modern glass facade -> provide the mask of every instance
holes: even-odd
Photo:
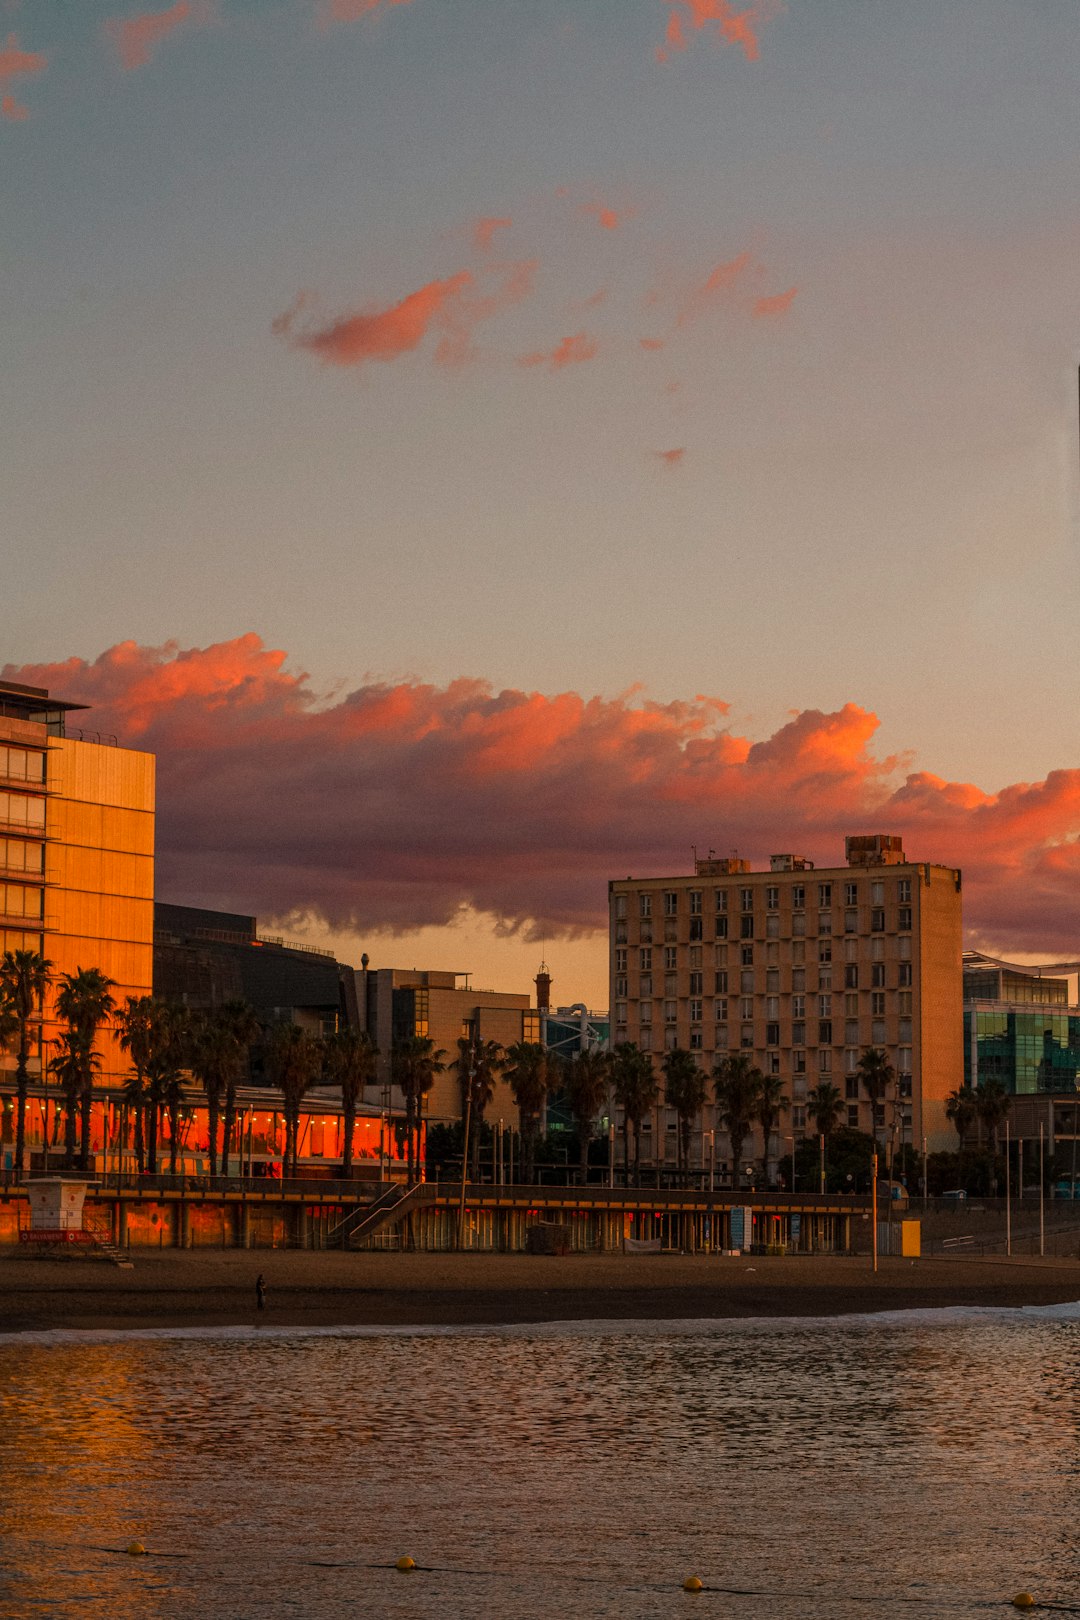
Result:
[[[978,1086],[991,1079],[1000,1081],[1012,1094],[1075,1091],[1080,1070],[1080,1010],[1043,1006],[968,1005],[964,1009],[965,1084]]]

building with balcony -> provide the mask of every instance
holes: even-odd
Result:
[[[1080,1009],[1069,992],[1079,964],[1068,962],[1036,967],[1018,965],[970,951],[963,957],[964,1082],[975,1088],[993,1078],[1016,1097],[1044,1094],[1075,1095],[1080,1068]]]
[[[732,1052],[744,1052],[764,1074],[781,1077],[790,1106],[780,1129],[796,1140],[808,1130],[807,1093],[823,1081],[835,1084],[844,1100],[844,1122],[865,1132],[872,1128],[871,1105],[860,1091],[857,1060],[867,1045],[885,1050],[898,1078],[891,1118],[878,1119],[878,1129],[895,1130],[895,1141],[947,1145],[946,1099],[962,1082],[961,873],[952,867],[908,861],[899,838],[874,834],[846,839],[846,866],[817,868],[811,860],[790,854],[774,855],[767,870],[754,871],[739,857],[697,860],[692,875],[614,880],[609,884],[612,1045],[629,1041],[652,1053],[658,1070],[666,1049],[690,1049],[706,1072]],[[663,1164],[674,1156],[674,1119],[660,1108],[661,1147],[654,1155]],[[697,1139],[715,1130],[717,1165],[723,1164],[725,1142],[709,1104]]]

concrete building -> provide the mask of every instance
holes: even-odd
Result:
[[[391,1099],[390,1056],[393,1043],[415,1036],[427,1036],[444,1055],[445,1072],[438,1076],[427,1100],[425,1116],[429,1123],[450,1123],[460,1118],[460,1091],[457,1071],[450,1066],[458,1056],[457,1040],[462,1037],[496,1041],[506,1049],[520,1041],[537,1042],[540,1038],[540,1017],[528,994],[470,988],[468,973],[435,970],[371,969],[366,958],[357,978],[363,1024],[380,1050],[379,1077],[388,1104]],[[501,1078],[487,1116],[489,1122],[502,1121],[517,1128],[519,1122],[509,1085]],[[394,1093],[395,1107],[401,1101]]]
[[[847,1124],[869,1131],[872,1107],[860,1093],[856,1063],[869,1044],[885,1050],[898,1076],[898,1139],[947,1146],[946,1097],[963,1082],[960,873],[951,867],[907,861],[899,838],[874,835],[846,839],[846,866],[815,869],[813,862],[790,854],[772,856],[768,870],[754,871],[740,858],[696,860],[693,875],[616,880],[609,883],[612,1044],[630,1041],[653,1053],[658,1068],[665,1050],[678,1046],[693,1052],[706,1072],[730,1052],[743,1051],[764,1073],[782,1077],[791,1106],[780,1127],[791,1140],[807,1132],[807,1092],[825,1080],[835,1085],[845,1100]],[[674,1119],[660,1108],[661,1164],[674,1158]],[[706,1107],[703,1132],[717,1128],[711,1103]],[[717,1163],[727,1141],[717,1133]]]
[[[115,982],[114,998],[150,994],[152,979],[155,777],[154,756],[119,746],[116,738],[71,725],[71,716],[86,707],[57,699],[46,690],[0,682],[0,950],[34,949],[51,961],[55,976],[97,967]],[[103,1061],[99,1077],[102,1087],[113,1085],[128,1067],[111,1031],[104,1031],[97,1047]],[[47,1055],[57,1030],[51,995],[45,1006],[42,1032]],[[8,1090],[13,1080],[14,1057],[0,1053],[0,1083]],[[42,1124],[34,1107],[27,1125],[30,1141],[40,1140]],[[40,1043],[32,1058],[32,1075],[40,1077]]]

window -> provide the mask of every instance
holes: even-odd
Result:
[[[909,961],[911,957],[911,938],[906,936],[900,938],[897,942],[897,948],[898,956],[901,961]]]
[[[818,996],[818,1014],[819,1018],[826,1019],[831,1016],[831,995],[825,995]]]
[[[627,1016],[627,1007],[625,1002],[616,1002],[615,1011],[615,1018],[618,1023],[625,1023]]]
[[[805,995],[799,994],[791,997],[791,1014],[794,1019],[803,1019],[805,1016]]]
[[[805,990],[805,968],[793,968],[792,973],[792,985],[791,987],[793,992],[801,992]]]
[[[702,900],[703,896],[701,890],[689,891],[689,911],[691,916],[700,916],[702,913]]]
[[[754,1044],[753,1039],[753,1028],[752,1024],[745,1024],[741,1026],[740,1044],[743,1049],[752,1049]]]
[[[830,941],[820,941],[818,947],[818,960],[819,964],[830,964],[832,960],[832,947]]]
[[[844,1038],[846,1043],[851,1046],[857,1046],[859,1039],[859,1026],[857,1018],[845,1020],[845,1025]]]
[[[726,970],[718,970],[715,974],[715,982],[714,988],[717,994],[726,994],[728,990],[728,974]]]
[[[26,873],[38,876],[44,873],[44,846],[39,843],[26,841],[19,839],[0,839],[0,869],[10,872]]]
[[[652,947],[642,947],[639,951],[639,970],[643,972],[649,972],[652,968]]]
[[[801,941],[793,941],[791,946],[792,958],[793,963],[802,965],[805,961],[805,944]]]
[[[740,931],[742,939],[749,939],[753,938],[753,915],[743,915],[740,920],[742,925]]]
[[[740,953],[741,961],[744,966],[752,966],[754,961],[753,945],[749,944],[741,946]]]
[[[627,971],[628,965],[628,951],[624,948],[615,950],[615,967],[617,973],[623,973]]]
[[[855,1105],[849,1105],[847,1111],[847,1119],[849,1128],[858,1129],[859,1125],[859,1109],[857,1104]]]
[[[621,1044],[627,1041],[629,1037],[627,1027],[623,1025],[616,1024],[615,1029],[615,1034],[616,1044]]]
[[[766,1061],[768,1074],[778,1076],[780,1073],[780,1053],[773,1051],[768,1054]]]
[[[653,981],[651,973],[646,975],[641,975],[639,985],[639,994],[643,996],[651,996],[653,992]]]
[[[792,1043],[797,1046],[805,1044],[805,1024],[802,1022],[795,1022],[792,1026]]]
[[[845,960],[848,962],[856,962],[858,959],[859,948],[857,939],[845,939]]]
[[[726,1021],[728,1016],[728,1006],[726,998],[716,998],[714,1005],[714,1016],[717,1021],[722,1022]]]
[[[652,1021],[652,1005],[651,1001],[643,1001],[639,1003],[639,1023],[643,1025],[650,1025]]]
[[[883,932],[885,928],[885,914],[883,909],[875,909],[871,911],[871,931],[877,933]]]
[[[642,920],[639,925],[639,943],[651,943],[653,938],[652,925],[651,921],[647,920]]]
[[[910,1075],[912,1071],[912,1051],[910,1047],[901,1046],[898,1050],[897,1057],[897,1068],[899,1073],[903,1075]]]
[[[780,975],[779,970],[775,968],[770,968],[766,974],[766,992],[778,993],[780,989]]]
[[[883,989],[886,983],[885,970],[885,966],[884,962],[877,962],[872,964],[871,971],[871,984],[872,988]]]
[[[667,945],[664,949],[664,966],[666,970],[672,970],[677,969],[678,963],[678,952],[676,947]]]
[[[643,918],[651,917],[652,913],[652,896],[648,893],[639,893],[639,916]]]
[[[728,909],[728,894],[726,890],[717,890],[715,894],[715,909],[717,913],[726,913]]]
[[[871,959],[874,961],[884,961],[886,952],[886,941],[880,937],[875,937],[870,940],[871,948]],[[901,943],[900,955],[903,955],[902,942]]]
[[[0,791],[0,823],[5,823],[13,827],[26,827],[38,831],[43,830],[45,823],[45,799],[16,793]]]
[[[615,993],[616,997],[625,997],[628,993],[627,986],[628,982],[625,976],[616,977],[615,984]]]
[[[884,1018],[886,1011],[886,1003],[885,991],[872,992],[871,999],[871,1011],[872,1015]]]
[[[855,1017],[858,1013],[858,995],[855,993],[847,993],[845,996],[845,1014],[849,1017]]]
[[[818,903],[820,907],[830,907],[832,902],[831,889],[831,883],[820,883],[818,886]]]
[[[845,1053],[845,1069],[848,1074],[856,1077],[855,1084],[855,1094],[858,1095],[859,1057],[859,1051],[857,1046],[858,1032],[856,1028],[853,1043]]]
[[[766,1024],[766,1047],[778,1047],[780,1043],[780,1027],[778,1022],[771,1022]]]
[[[689,980],[689,994],[692,996],[700,996],[703,992],[703,974],[699,971],[690,973]]]
[[[748,996],[740,998],[740,1016],[742,1020],[752,1020],[754,1012],[753,998]]]
[[[625,919],[627,915],[627,896],[624,894],[619,894],[615,898],[614,906],[615,908],[614,913],[617,919]]]
[[[912,915],[910,907],[899,907],[897,917],[897,927],[900,932],[910,931],[912,926]]]
[[[628,924],[624,921],[617,921],[615,927],[615,938],[618,943],[626,943],[628,939]]]
[[[651,1028],[647,1026],[642,1026],[639,1031],[637,1044],[642,1051],[651,1051],[652,1047],[652,1035]],[[649,1125],[650,1122],[647,1117],[643,1122],[643,1128]]]
[[[901,1043],[909,1043],[912,1039],[912,1020],[908,1017],[901,1017],[899,1021],[898,1038]]]
[[[832,1025],[830,1020],[820,1020],[818,1028],[818,1044],[822,1046],[832,1045]]]
[[[766,996],[766,1018],[774,1021],[779,1019],[779,996]]]
[[[792,933],[793,937],[801,937],[805,936],[806,928],[806,919],[804,913],[795,913],[792,918]]]
[[[17,884],[0,884],[0,915],[7,917],[40,921],[43,914],[43,889]]]
[[[17,747],[11,747],[0,744],[0,777],[12,780],[37,784],[43,783],[45,779],[45,755],[41,752],[33,752]]]
[[[666,973],[664,986],[665,994],[672,995],[676,995],[678,988],[678,977],[677,973]]]
[[[691,1050],[696,1051],[701,1050],[703,1046],[703,1033],[701,1028],[691,1028],[689,1035],[689,1045]]]
[[[678,896],[677,892],[671,891],[665,891],[663,897],[664,915],[667,917],[675,917],[678,913]]]
[[[679,926],[677,918],[669,918],[664,919],[664,928],[663,937],[666,942],[674,942],[678,940],[679,934]]]
[[[793,1105],[791,1112],[791,1120],[793,1129],[797,1131],[804,1131],[806,1127],[807,1113],[806,1105]]]
[[[858,902],[858,883],[853,881],[847,881],[844,887],[844,897],[845,905],[849,907],[857,906]]]
[[[715,935],[717,939],[726,939],[728,936],[728,920],[726,916],[718,915],[715,920]]]
[[[832,922],[831,913],[827,912],[819,912],[818,923],[818,931],[819,935],[831,935],[832,931]]]
[[[715,960],[718,967],[726,966],[728,958],[728,948],[726,944],[720,944],[715,947]]]
[[[874,1020],[871,1026],[871,1038],[873,1046],[883,1046],[886,1039],[886,1028],[884,1020]]]
[[[911,991],[902,991],[898,993],[898,1010],[901,1015],[907,1014],[910,1015],[913,1009],[912,1003],[913,999]]]
[[[844,977],[845,989],[857,989],[859,980],[858,977],[858,964],[845,964]]]
[[[691,999],[689,1003],[689,1015],[691,1023],[700,1023],[702,1019],[703,1002],[699,999]]]
[[[912,897],[911,879],[898,879],[897,888],[897,899],[899,904],[904,905],[910,905]]]
[[[745,887],[740,889],[740,906],[742,912],[752,912],[754,904],[754,891],[752,887]]]
[[[845,1081],[845,1097],[849,1100],[853,1099],[857,1101],[859,1097],[859,1088],[860,1084],[858,1075],[849,1073]]]
[[[775,911],[779,909],[779,888],[776,886],[767,886],[766,891],[766,910]]]
[[[793,1074],[798,1075],[804,1075],[806,1071],[806,1051],[798,1050],[793,1052],[792,1056]]]
[[[818,986],[819,990],[831,990],[832,984],[832,977],[831,968],[822,966],[819,970],[818,981]]]
[[[717,1050],[727,1050],[729,1039],[728,1028],[726,1024],[721,1024],[717,1026],[715,1033],[715,1045]]]
[[[766,915],[766,937],[769,939],[778,939],[780,935],[780,918],[778,913],[771,913]]]
[[[858,912],[854,909],[846,909],[844,916],[844,928],[845,934],[855,934],[858,930]]]
[[[797,911],[805,908],[805,887],[802,885],[794,885],[792,888],[792,908]]]
[[[689,939],[692,941],[700,941],[703,937],[703,919],[699,916],[695,917],[691,917],[689,921]]]
[[[898,968],[898,985],[901,987],[909,987],[913,984],[912,971],[912,965],[909,961],[899,963]]]
[[[702,945],[691,946],[689,953],[689,965],[691,969],[701,968],[702,964]]]
[[[831,1050],[827,1047],[822,1047],[818,1052],[818,1060],[817,1065],[819,1073],[830,1073],[832,1068],[832,1055]]]
[[[673,1000],[668,1000],[664,1002],[664,1019],[665,1023],[674,1023],[677,1019],[677,1001]]]
[[[881,907],[884,903],[884,883],[880,880],[876,880],[871,883],[871,904],[876,907]]]

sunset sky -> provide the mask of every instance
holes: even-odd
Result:
[[[95,702],[95,723],[160,754],[160,897],[242,909],[381,965],[471,967],[479,981],[517,989],[547,952],[558,998],[606,1003],[606,878],[690,868],[691,845],[760,858],[784,848],[836,863],[845,831],[901,832],[912,856],[963,866],[970,938],[998,950],[1080,955],[1076,658],[1080,316],[1080,9],[1074,0],[191,0],[147,8],[104,0],[0,0],[0,335],[6,673]]]

